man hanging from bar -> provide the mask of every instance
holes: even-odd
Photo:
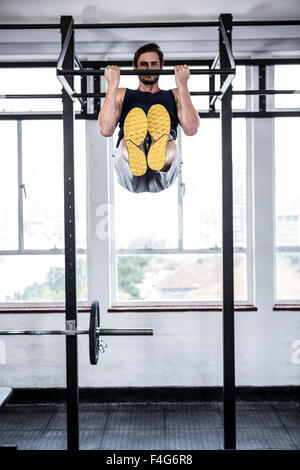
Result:
[[[190,74],[188,65],[179,65],[174,67],[175,77],[177,88],[170,90],[161,90],[158,85],[159,75],[138,75],[139,85],[137,90],[126,88],[119,88],[120,76],[120,67],[111,65],[106,67],[104,74],[107,84],[107,90],[105,100],[99,115],[98,122],[101,134],[106,137],[112,136],[118,123],[120,128],[116,148],[112,155],[114,157],[116,174],[119,182],[126,189],[133,192],[159,192],[173,184],[181,170],[181,160],[176,143],[178,122],[185,134],[191,136],[196,134],[199,126],[200,120],[191,100],[187,84]],[[135,53],[133,64],[134,69],[158,70],[163,68],[163,54],[158,45],[154,43],[148,43],[138,49]]]

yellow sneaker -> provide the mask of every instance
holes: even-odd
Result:
[[[168,112],[164,106],[159,104],[154,104],[149,110],[147,114],[148,128],[149,133],[151,137],[151,143],[147,157],[148,161],[148,166],[153,170],[158,170],[162,169],[165,163],[166,152],[168,140],[170,132],[170,117]]]
[[[143,144],[147,134],[147,129],[148,125],[147,118],[145,112],[141,108],[135,107],[129,111],[125,119],[124,124],[124,138],[127,145],[129,161],[129,166],[133,175],[137,176],[141,176],[146,172],[147,168],[146,156],[143,148]]]

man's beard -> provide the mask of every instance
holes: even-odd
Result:
[[[140,76],[140,79],[143,84],[148,85],[152,85],[156,83],[157,82],[158,82],[159,77],[158,75],[153,77],[149,76]]]

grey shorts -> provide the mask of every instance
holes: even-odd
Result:
[[[173,184],[177,177],[181,172],[182,161],[178,152],[176,157],[171,164],[169,170],[165,172],[151,170],[148,166],[146,173],[141,176],[136,176],[132,174],[128,162],[123,159],[121,155],[121,149],[120,146],[112,152],[117,177],[119,184],[129,191],[137,193],[144,192],[159,192],[167,188]]]

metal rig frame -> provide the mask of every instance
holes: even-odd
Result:
[[[220,14],[218,22],[146,23],[100,24],[74,24],[72,16],[62,16],[60,25],[52,24],[0,25],[0,29],[45,29],[60,28],[62,37],[62,49],[57,63],[49,61],[0,62],[0,68],[35,67],[56,67],[58,78],[62,84],[62,94],[26,95],[1,95],[0,97],[8,99],[35,98],[63,98],[63,113],[0,113],[0,120],[31,119],[63,119],[64,143],[64,191],[65,249],[66,331],[72,323],[72,329],[77,330],[76,262],[74,183],[74,119],[97,119],[101,106],[101,99],[106,93],[101,93],[100,78],[104,73],[104,68],[111,62],[101,61],[85,61],[81,63],[74,50],[74,29],[84,29],[190,27],[219,27],[219,52],[214,60],[184,60],[188,66],[208,66],[208,69],[190,69],[191,74],[209,74],[209,91],[191,92],[192,96],[206,95],[210,97],[209,112],[199,113],[200,118],[220,118],[222,135],[222,199],[223,310],[223,404],[224,426],[224,449],[236,449],[235,369],[234,299],[233,250],[233,200],[232,177],[232,117],[260,118],[282,116],[300,116],[300,111],[267,111],[265,96],[269,94],[284,94],[299,93],[299,90],[267,90],[265,71],[267,65],[282,64],[300,64],[300,59],[258,59],[234,60],[231,44],[232,26],[300,25],[300,21],[239,21],[233,22],[231,14]],[[67,444],[69,450],[79,450],[79,403],[77,335],[67,334],[66,339],[67,414]],[[259,66],[259,90],[232,91],[231,82],[235,75],[235,65]],[[234,94],[247,95],[259,95],[259,111],[251,112],[232,112],[232,98]],[[142,74],[173,75],[173,70],[142,71],[136,70],[121,70],[122,75],[138,75]],[[74,89],[74,75],[81,75],[81,93],[76,93]],[[87,76],[93,76],[93,93],[87,93]],[[86,101],[91,97],[94,101],[94,113],[88,113]],[[74,108],[75,98],[81,102],[81,112],[75,115]],[[220,75],[221,90],[215,90],[215,75]],[[180,60],[166,60],[165,66],[181,64]],[[221,101],[220,113],[215,111],[215,102],[218,97]],[[118,66],[132,66],[131,61],[117,61]]]

